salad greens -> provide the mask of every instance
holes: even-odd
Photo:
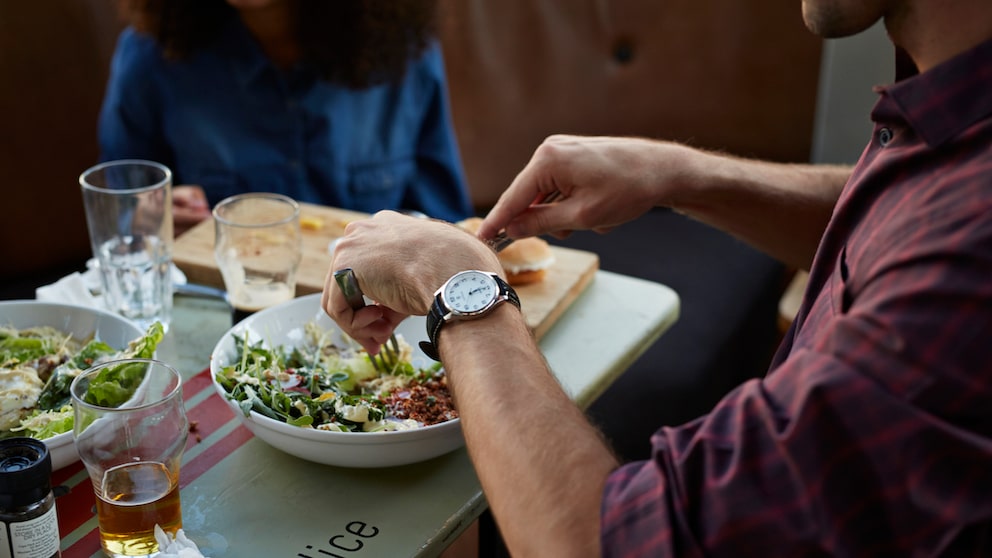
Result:
[[[105,407],[116,407],[127,401],[134,393],[143,380],[147,367],[142,363],[128,363],[115,366],[111,366],[104,369],[91,381],[84,400],[89,403]],[[130,344],[128,348],[113,360],[125,358],[152,358],[156,348],[164,336],[164,330],[161,324],[157,322],[151,326],[146,334]]]
[[[39,327],[20,330],[3,326],[0,330],[0,368],[9,368],[13,364],[40,359],[50,354],[58,353],[62,348],[76,344],[71,338],[51,327]]]
[[[74,421],[73,409],[71,405],[65,405],[59,409],[46,411],[35,411],[21,422],[20,426],[12,428],[11,432],[20,435],[26,435],[30,437],[43,440],[72,430]]]
[[[101,362],[129,358],[152,358],[158,345],[164,337],[164,326],[157,322],[150,326],[144,335],[130,342],[125,349],[118,351],[99,341],[90,341],[71,359],[57,368],[39,397],[38,408],[43,411],[57,409],[69,403],[71,399],[69,388],[74,378],[81,372]],[[101,373],[90,386],[90,391],[87,395],[87,402],[98,403],[90,397],[96,384],[109,383],[105,390],[115,389],[109,384],[125,382],[123,389],[134,390],[126,373],[114,373],[116,369],[110,368]],[[106,406],[114,401],[114,396],[110,395],[99,404]],[[117,403],[125,401],[126,396]]]
[[[385,373],[379,373],[372,364],[367,353],[356,344],[338,345],[331,341],[329,333],[310,321],[304,328],[305,340],[296,347],[271,347],[260,341],[252,343],[245,337],[234,337],[236,355],[231,364],[220,368],[215,378],[227,393],[227,398],[236,402],[246,417],[253,411],[269,418],[297,426],[344,432],[372,432],[407,429],[422,426],[416,420],[398,417],[386,400],[397,392],[408,390],[411,385],[440,384],[443,374],[439,362],[421,370],[411,363],[412,349],[399,335],[400,351],[397,366]]]
[[[73,379],[83,371],[98,363],[127,358],[152,358],[164,335],[164,327],[159,322],[151,325],[143,335],[132,341],[123,350],[117,350],[101,341],[91,340],[81,346],[69,336],[48,328],[57,335],[39,343],[13,342],[20,338],[12,336],[10,328],[3,331],[5,335],[0,342],[0,364],[0,372],[16,368],[23,369],[31,363],[50,356],[63,361],[52,370],[39,394],[31,412],[22,418],[18,425],[0,433],[0,437],[19,435],[43,439],[70,431],[73,425],[70,388]],[[86,400],[103,405],[114,406],[128,399],[141,379],[134,370],[124,365],[105,369],[92,383]],[[19,352],[15,353],[10,347],[16,347]],[[22,349],[32,346],[31,352]],[[62,339],[58,344],[54,339]],[[70,347],[68,351],[58,351]]]

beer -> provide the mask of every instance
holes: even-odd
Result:
[[[102,546],[113,556],[143,556],[159,550],[154,535],[154,527],[157,523],[166,532],[175,534],[182,525],[178,480],[170,475],[165,465],[154,462],[136,462],[117,466],[106,471],[96,503]]]
[[[259,281],[240,285],[229,293],[233,311],[232,321],[235,325],[255,312],[281,303],[293,299],[294,291],[286,282],[269,282]]]

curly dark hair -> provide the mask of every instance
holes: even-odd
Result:
[[[434,35],[435,0],[292,0],[296,10],[296,25],[303,59],[317,70],[322,78],[352,87],[359,88],[400,78],[409,60],[421,54]],[[170,58],[182,59],[210,43],[230,17],[237,17],[237,11],[224,0],[119,0],[124,19],[138,30],[154,37]]]

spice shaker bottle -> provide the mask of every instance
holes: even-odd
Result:
[[[51,458],[44,442],[31,438],[17,437],[0,440],[0,542],[0,558],[56,558],[61,556],[60,541],[54,496],[51,486]]]

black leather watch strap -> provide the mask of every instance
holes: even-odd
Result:
[[[437,349],[437,341],[441,326],[444,324],[443,316],[445,315],[440,293],[435,296],[434,301],[426,317],[426,327],[429,341],[420,341],[419,346],[428,357],[436,361],[441,361]]]
[[[508,301],[519,309],[521,305],[519,297],[513,288],[506,282],[502,279],[497,276],[496,279],[497,282],[508,297]]]
[[[426,317],[426,328],[429,341],[421,341],[419,345],[422,351],[433,360],[440,361],[440,357],[437,349],[440,330],[445,323],[444,317],[448,312],[441,295],[440,288]],[[498,299],[504,299],[520,309],[520,300],[514,289],[500,277],[494,275],[499,291]]]

